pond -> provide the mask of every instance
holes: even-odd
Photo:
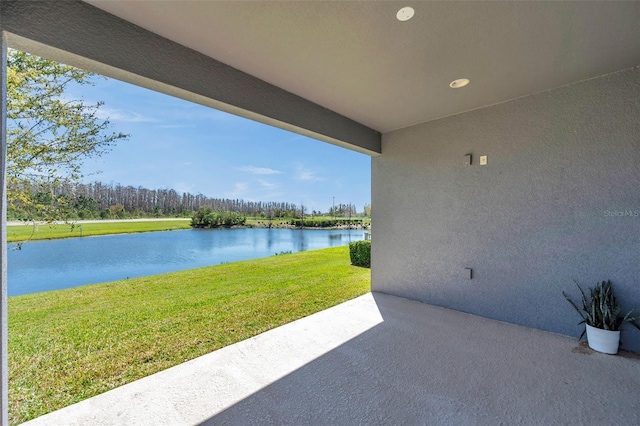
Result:
[[[144,276],[237,261],[271,256],[284,252],[296,252],[344,245],[364,238],[364,230],[303,230],[281,229],[247,229],[188,230],[141,233],[28,242],[23,244],[21,250],[15,250],[15,245],[9,244],[8,261],[8,295],[13,296]]]

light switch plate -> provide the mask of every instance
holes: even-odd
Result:
[[[487,165],[487,157],[486,155],[484,156],[480,156],[480,165]]]

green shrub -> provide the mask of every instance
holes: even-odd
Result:
[[[202,207],[192,216],[191,226],[195,228],[211,228],[239,226],[245,225],[246,221],[246,217],[243,216],[236,212],[220,211],[213,211],[213,209],[209,207]]]
[[[349,243],[350,255],[351,263],[356,266],[366,267],[369,268],[370,266],[371,252],[371,241],[367,240],[363,240]]]

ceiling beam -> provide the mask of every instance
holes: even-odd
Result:
[[[58,61],[247,118],[370,155],[381,153],[381,133],[337,113],[142,28],[81,1],[36,1],[2,0],[0,14],[2,29],[7,32],[9,46]]]

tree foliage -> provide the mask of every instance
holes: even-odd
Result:
[[[29,212],[29,219],[60,220],[73,208],[68,194],[62,197],[59,188],[82,179],[82,166],[85,159],[102,155],[116,142],[129,136],[124,134],[109,131],[109,121],[101,119],[97,114],[102,102],[91,104],[82,99],[71,99],[67,89],[74,85],[92,85],[95,74],[20,51],[9,49],[7,57],[7,188],[9,202],[23,211]],[[37,185],[41,190],[34,194],[30,189]]]
[[[236,212],[220,211],[215,211],[209,207],[202,207],[192,216],[191,226],[195,228],[211,228],[241,226],[246,223],[246,217]]]
[[[206,206],[216,211],[234,211],[246,216],[278,219],[295,217],[299,207],[291,203],[270,201],[266,202],[237,199],[217,198],[208,197],[202,194],[180,193],[172,189],[150,189],[140,186],[136,187],[110,183],[94,182],[88,183],[63,184],[56,187],[54,196],[60,200],[65,200],[65,204],[70,207],[68,219],[87,219],[112,218],[111,206],[118,204],[124,205],[124,217],[130,218],[154,216],[159,217],[172,216],[189,217],[201,207]],[[20,206],[9,202],[7,214],[8,220],[27,220],[32,216],[32,212],[23,210]],[[47,188],[37,185],[28,185],[23,182],[21,190],[29,192],[40,199],[44,193],[50,194]],[[42,220],[41,216],[36,218],[38,220]]]
[[[357,215],[357,210],[355,205],[351,204],[337,204],[339,205],[333,206],[329,209],[329,215],[333,217],[340,216],[353,216]]]

